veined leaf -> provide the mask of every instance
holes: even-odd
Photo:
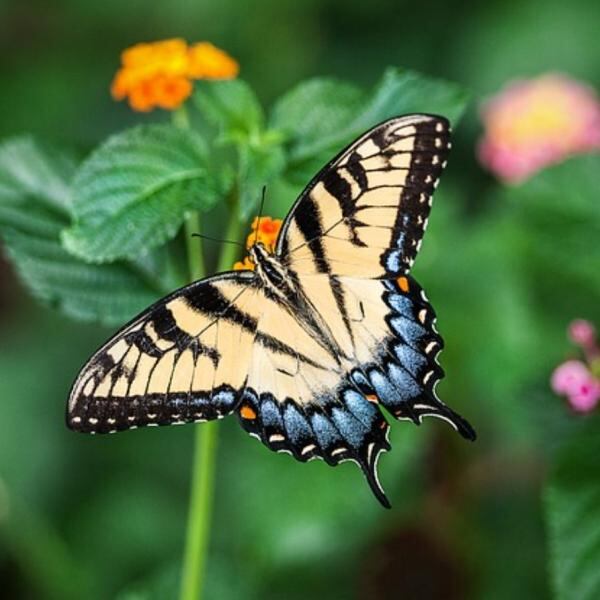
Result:
[[[600,495],[599,459],[600,453],[600,419],[596,417],[590,420],[561,451],[546,490],[545,502],[550,550],[550,562],[555,595],[558,600],[594,600],[600,596]]]
[[[300,140],[305,144],[318,142],[322,137],[337,134],[340,130],[344,130],[347,125],[356,115],[364,101],[364,93],[354,85],[333,79],[323,78],[314,78],[299,84],[281,97],[275,104],[272,111],[270,121],[270,127],[282,131],[292,140]]]
[[[195,103],[208,119],[219,128],[222,139],[229,141],[251,140],[259,134],[264,125],[264,116],[261,106],[252,89],[247,83],[240,79],[223,81],[211,81],[203,82],[197,86],[197,91],[194,96]]]
[[[240,204],[241,208],[240,215],[243,219],[247,218],[256,208],[260,200],[262,187],[267,186],[282,173],[286,165],[285,153],[279,144],[266,144],[264,145],[242,145],[239,150],[239,179],[241,183],[240,196]]]
[[[466,105],[467,95],[460,87],[452,83],[430,79],[409,71],[400,72],[395,69],[388,69],[370,94],[362,94],[352,86],[331,80],[317,80],[303,84],[283,97],[276,103],[273,113],[272,123],[288,133],[288,164],[284,177],[294,194],[282,204],[290,206],[294,198],[320,169],[347,144],[373,126],[389,118],[413,112],[441,114],[456,123]],[[295,119],[302,123],[304,110],[306,124],[294,127],[291,122]]]
[[[371,94],[367,96],[360,107],[353,106],[351,116],[345,123],[341,121],[340,126],[320,136],[305,138],[300,136],[292,148],[291,159],[294,164],[312,157],[322,156],[325,160],[366,130],[389,118],[413,112],[438,114],[447,117],[452,123],[456,122],[464,110],[467,100],[467,95],[461,87],[453,83],[426,78],[414,72],[397,70],[390,67],[385,73]],[[332,87],[331,94],[336,88]],[[348,94],[347,88],[344,93]]]
[[[70,189],[66,182],[70,180],[75,169],[75,164],[67,155],[46,148],[29,136],[20,136],[5,141],[0,147],[0,196],[5,202],[12,198],[12,202],[17,204],[26,202],[28,197],[35,197],[39,203],[43,203],[50,207],[64,212],[69,210],[70,202]]]
[[[123,262],[110,265],[94,265],[86,264],[70,254],[61,245],[59,239],[60,232],[69,222],[68,212],[70,192],[66,176],[71,169],[62,161],[55,158],[59,155],[44,148],[29,138],[15,138],[0,144],[0,233],[5,244],[7,253],[24,283],[36,297],[66,314],[79,319],[96,320],[109,324],[121,324],[157,298],[162,290],[140,268]]]
[[[196,132],[167,125],[152,125],[133,128],[111,137],[86,160],[76,174],[73,183],[75,225],[63,233],[63,243],[70,252],[88,261],[99,262],[112,261],[119,258],[135,258],[151,248],[157,247],[175,236],[188,211],[210,208],[218,197],[220,182],[216,169],[211,169],[206,148],[201,137]]]

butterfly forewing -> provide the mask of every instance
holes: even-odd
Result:
[[[409,270],[418,251],[431,207],[431,197],[448,157],[450,128],[447,119],[426,115],[413,115],[390,120],[376,127],[353,143],[317,175],[299,199],[283,225],[277,249],[289,266],[299,274],[326,273],[356,277],[375,277],[396,276]]]
[[[67,419],[69,427],[83,432],[103,433],[149,425],[159,425],[215,419],[231,413],[237,404],[247,377],[261,305],[257,297],[259,293],[251,273],[235,273],[197,282],[178,291],[157,303],[126,326],[97,352],[83,368],[71,391]]]

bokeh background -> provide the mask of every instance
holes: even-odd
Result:
[[[554,366],[574,351],[564,335],[568,322],[577,316],[599,321],[598,217],[545,215],[542,200],[525,204],[517,189],[501,185],[477,163],[475,147],[482,130],[478,106],[510,80],[556,70],[598,86],[600,3],[590,0],[497,0],[468,3],[435,0],[421,3],[387,0],[278,0],[191,2],[1,0],[0,5],[0,139],[27,131],[84,156],[108,134],[136,123],[161,121],[165,115],[139,116],[111,99],[108,89],[122,49],[136,42],[177,36],[211,40],[240,60],[241,73],[266,105],[303,78],[329,74],[369,88],[390,64],[461,83],[473,98],[456,132],[450,164],[437,194],[429,230],[415,272],[435,306],[447,347],[441,357],[447,376],[437,391],[472,422],[480,435],[475,445],[465,443],[441,422],[428,421],[419,429],[402,422],[392,426],[393,451],[380,460],[381,477],[394,507],[392,511],[380,510],[354,466],[331,469],[320,462],[301,465],[285,456],[270,453],[242,432],[233,419],[221,424],[216,497],[207,598],[246,599],[545,598],[553,596],[543,490],[557,452],[587,417],[573,416],[547,383]],[[68,389],[82,362],[111,331],[98,325],[76,323],[33,302],[6,260],[0,261],[0,596],[8,599],[176,598],[186,519],[193,427],[144,430],[107,438],[89,438],[66,431],[63,415]],[[559,201],[569,202],[569,172],[565,173]]]

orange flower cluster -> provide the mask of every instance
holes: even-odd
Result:
[[[277,241],[278,235],[282,225],[282,219],[273,219],[267,216],[263,216],[259,218],[256,217],[251,226],[251,233],[247,236],[246,245],[248,249],[257,242],[261,242],[270,253],[274,252]],[[250,270],[254,270],[254,264],[247,255],[243,260],[236,262],[233,267],[235,271],[245,269]]]
[[[208,42],[200,42],[190,46],[182,39],[170,39],[151,43],[141,43],[124,50],[121,56],[122,65],[115,75],[111,87],[111,93],[114,99],[121,100],[127,98],[132,109],[137,111],[146,112],[158,107],[168,110],[177,109],[192,93],[192,79],[230,79],[236,77],[239,71],[238,63],[226,53]]]

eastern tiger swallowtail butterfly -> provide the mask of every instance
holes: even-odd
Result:
[[[434,387],[444,374],[436,359],[444,343],[435,328],[435,313],[418,283],[409,274],[427,224],[432,195],[450,150],[448,120],[437,116],[416,114],[390,119],[366,132],[326,165],[312,180],[294,204],[282,226],[274,254],[258,242],[248,250],[256,269],[228,272],[197,281],[165,297],[136,317],[95,353],[79,374],[70,394],[67,421],[70,428],[85,433],[108,433],[145,426],[201,422],[236,414],[243,428],[274,451],[290,453],[301,462],[320,457],[333,466],[350,459],[360,466],[375,496],[386,508],[390,506],[376,474],[379,454],[390,449],[387,422],[380,407],[394,418],[420,423],[425,415],[447,420],[465,439],[476,439],[470,424],[438,399]]]

